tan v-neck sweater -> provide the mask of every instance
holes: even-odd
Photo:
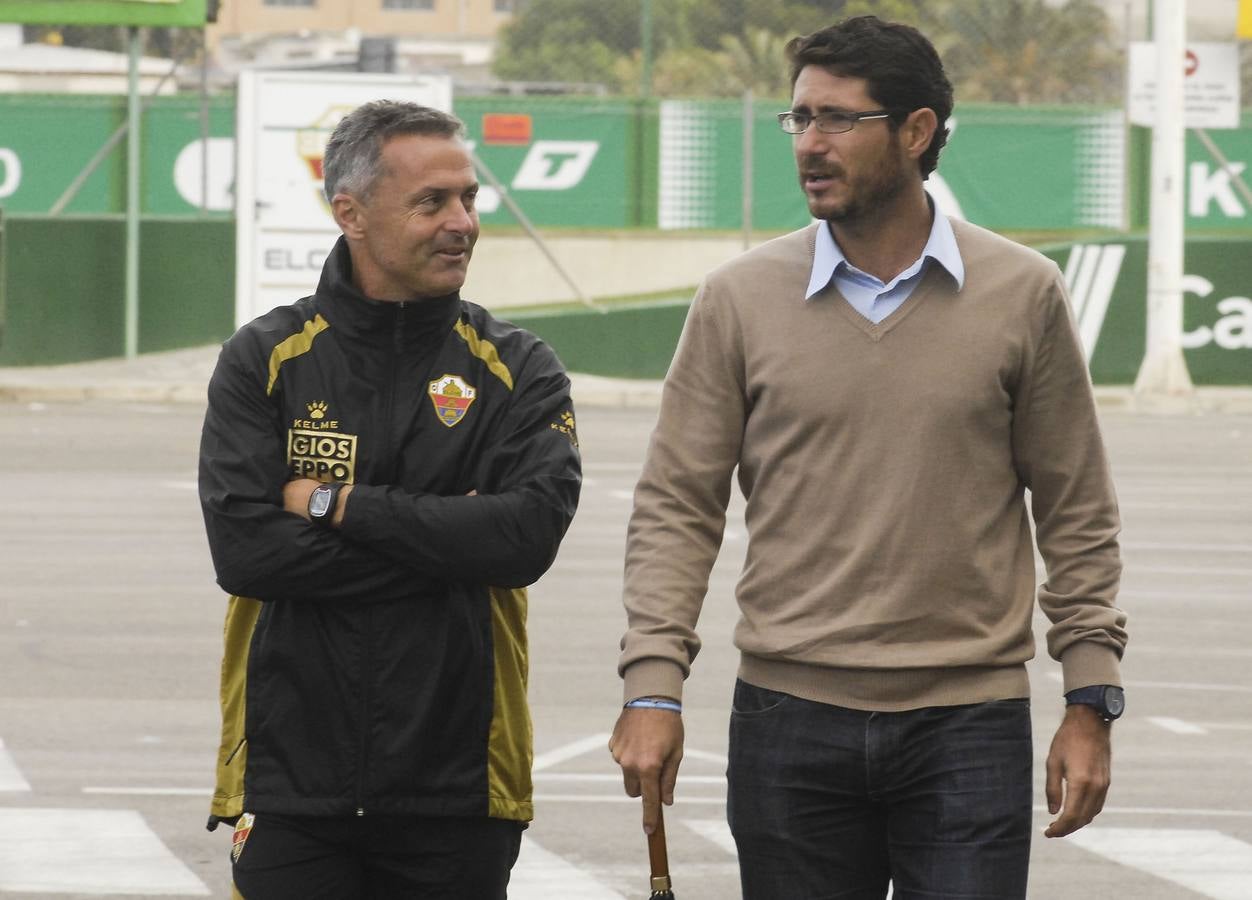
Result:
[[[669,373],[629,527],[624,598],[629,621],[620,662],[627,699],[650,694],[677,697],[700,646],[695,626],[721,540],[734,468],[747,503],[748,552],[736,593],[741,615],[735,634],[745,681],[845,707],[887,711],[1029,696],[1024,662],[1035,654],[1031,625],[1036,575],[1024,493],[1028,489],[1047,575],[1037,597],[1050,622],[1047,650],[1063,664],[1064,688],[1119,682],[1118,664],[1126,641],[1124,614],[1114,606],[1119,579],[1118,513],[1083,356],[1057,267],[1039,254],[970,224],[952,221],[967,277],[959,293],[949,273],[933,264],[906,303],[877,326],[856,313],[832,285],[805,302],[817,224],[764,244],[712,272],[696,295]]]

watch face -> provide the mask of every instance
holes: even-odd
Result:
[[[333,492],[327,487],[323,486],[315,489],[311,495],[308,508],[310,516],[317,518],[323,517],[327,514]]]
[[[1120,716],[1124,712],[1125,704],[1124,691],[1120,688],[1113,686],[1108,686],[1104,692],[1104,702],[1109,714],[1115,718]]]

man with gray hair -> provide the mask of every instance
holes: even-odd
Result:
[[[325,194],[342,235],[326,261],[316,293],[246,324],[226,342],[210,385],[200,455],[200,497],[218,583],[229,593],[222,681],[223,731],[209,825],[233,824],[232,858],[235,893],[250,900],[389,898],[503,899],[525,823],[532,818],[530,721],[527,705],[526,588],[550,566],[576,508],[581,468],[567,376],[553,352],[534,337],[459,296],[479,230],[474,203],[478,185],[459,119],[409,102],[377,101],[354,110],[336,127],[324,154]]]

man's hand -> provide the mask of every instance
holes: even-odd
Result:
[[[316,480],[305,478],[294,478],[286,483],[283,488],[283,510],[299,515],[307,521],[311,519],[308,512],[309,499],[312,493],[322,483]],[[352,485],[346,483],[339,493],[331,524],[337,528],[342,522],[347,498],[352,489]]]
[[[632,797],[643,796],[643,829],[648,835],[655,832],[660,814],[660,803],[672,805],[678,770],[682,755],[684,732],[681,715],[667,710],[638,708],[622,710],[608,745],[615,761],[621,766],[626,794]]]
[[[1052,742],[1046,764],[1046,795],[1049,812],[1054,815],[1061,813],[1045,830],[1045,837],[1063,837],[1089,824],[1101,812],[1111,781],[1111,726],[1090,706],[1074,704],[1067,707],[1065,716]]]

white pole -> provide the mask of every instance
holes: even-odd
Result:
[[[1147,333],[1145,356],[1135,383],[1135,392],[1144,397],[1184,396],[1192,393],[1192,385],[1182,350],[1183,313],[1182,290],[1184,239],[1184,68],[1186,17],[1186,0],[1153,0],[1153,35],[1157,57],[1158,90],[1152,143],[1150,212],[1148,262]]]
[[[138,353],[139,329],[139,311],[140,209],[141,201],[140,180],[142,172],[141,163],[141,108],[139,92],[139,73],[142,50],[139,28],[131,25],[128,29],[129,65],[128,74],[127,188],[124,287],[124,350],[126,359],[134,359]]]

